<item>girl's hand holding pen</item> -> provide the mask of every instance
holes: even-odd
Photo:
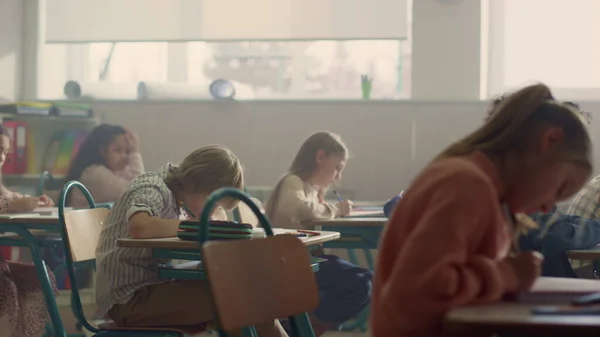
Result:
[[[522,252],[510,257],[506,258],[506,262],[510,264],[514,270],[518,281],[518,288],[521,290],[526,290],[530,288],[541,273],[541,268],[543,260],[543,255],[536,251],[529,251],[527,252]]]
[[[352,210],[353,206],[353,205],[352,201],[348,200],[343,200],[336,204],[337,210],[337,216],[345,216],[349,215]]]

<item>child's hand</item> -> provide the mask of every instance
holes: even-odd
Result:
[[[36,197],[24,197],[17,199],[13,199],[9,201],[9,210],[14,213],[31,211],[38,207],[40,199]]]
[[[351,201],[347,200],[343,200],[336,205],[338,210],[338,216],[345,216],[349,215],[353,207],[353,203]]]
[[[49,197],[45,195],[41,195],[39,198],[39,200],[40,206],[45,207],[54,207],[54,203],[52,199]]]
[[[126,136],[128,143],[129,147],[129,151],[130,153],[134,153],[139,152],[139,140],[138,136],[134,133],[132,131],[128,130],[126,134]]]
[[[530,288],[541,273],[541,266],[543,261],[543,257],[538,251],[531,251],[519,253],[512,257],[509,257],[505,260],[512,266],[516,273],[519,284],[519,289],[525,290]]]

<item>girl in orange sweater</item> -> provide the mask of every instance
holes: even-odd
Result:
[[[552,209],[556,202],[569,198],[584,185],[592,172],[591,143],[585,124],[578,112],[570,106],[554,100],[548,87],[542,84],[527,87],[509,96],[497,107],[491,119],[476,131],[447,148],[418,175],[396,208],[383,236],[376,270],[372,303],[372,328],[374,337],[435,337],[444,335],[441,325],[444,314],[451,308],[471,303],[491,302],[499,300],[503,294],[531,287],[540,272],[541,255],[531,252],[509,255],[511,239],[521,229],[532,227],[532,221],[515,221],[513,214]]]

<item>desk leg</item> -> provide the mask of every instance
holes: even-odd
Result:
[[[55,337],[66,337],[66,335],[58,309],[46,266],[44,262],[41,258],[36,239],[25,227],[17,224],[3,224],[1,226],[3,231],[16,233],[25,241],[30,249],[32,257],[41,286],[46,301],[47,307],[53,328]]]

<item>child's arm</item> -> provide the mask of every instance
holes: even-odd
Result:
[[[415,211],[405,210],[405,215],[412,219],[415,227],[396,256],[386,256],[384,251],[380,251],[382,263],[388,263],[393,266],[389,275],[383,276],[385,284],[379,300],[385,303],[386,310],[392,310],[391,317],[403,317],[407,320],[418,319],[424,314],[436,313],[441,314],[453,307],[473,302],[498,300],[505,292],[516,291],[518,287],[518,279],[515,271],[507,260],[499,261],[484,255],[476,255],[472,252],[483,247],[475,245],[494,245],[498,242],[502,242],[503,228],[490,228],[489,224],[495,221],[497,194],[480,178],[462,174],[435,184],[429,190],[419,191],[420,195],[416,196],[426,209],[417,206]],[[389,223],[385,240],[395,240],[393,232],[394,223]],[[397,207],[415,207],[414,203],[400,203]],[[410,313],[405,310],[405,303],[412,303]],[[489,242],[482,240],[485,235],[495,241]],[[506,247],[498,246],[499,251]],[[489,233],[491,229],[498,233]],[[400,308],[396,303],[403,303]],[[468,192],[464,187],[469,186]]]
[[[336,206],[325,202],[321,203],[316,197],[314,200],[307,198],[304,189],[304,182],[297,176],[291,175],[280,185],[279,200],[277,200],[277,212],[291,212],[298,215],[297,216],[301,221],[305,221],[326,218],[324,219],[334,218],[337,214],[337,210]]]
[[[3,185],[0,185],[0,195],[2,198],[11,199],[17,199],[25,197],[29,197],[29,195],[26,195],[16,192],[10,190]]]
[[[96,165],[87,168],[83,173],[80,180],[90,191],[95,199],[106,201],[115,201],[122,193],[126,191],[130,183],[130,180],[125,179],[116,174],[103,165]]]
[[[128,224],[129,233],[133,238],[138,239],[160,238],[177,236],[177,232],[180,221],[178,220],[169,220],[160,218],[155,216],[151,216],[147,213],[143,212],[137,212],[129,219]]]
[[[129,181],[133,179],[139,175],[144,172],[145,168],[144,168],[142,156],[139,152],[134,152],[129,154],[129,164],[123,173],[123,178]]]
[[[126,214],[127,223],[129,234],[136,239],[142,239],[168,237],[172,237],[176,236],[180,221],[177,219],[163,219],[159,217],[163,210],[167,207],[177,207],[169,201],[169,197],[166,192],[161,190],[155,186],[148,186],[131,191],[130,195],[121,202],[128,202],[128,208]]]
[[[587,249],[592,248],[600,243],[600,220],[590,219],[575,215],[569,215],[556,210],[555,213],[548,213],[537,216],[537,220],[542,228],[540,240],[553,242],[555,246],[558,244],[560,247],[552,247],[560,250]],[[551,226],[548,228],[545,226]]]

